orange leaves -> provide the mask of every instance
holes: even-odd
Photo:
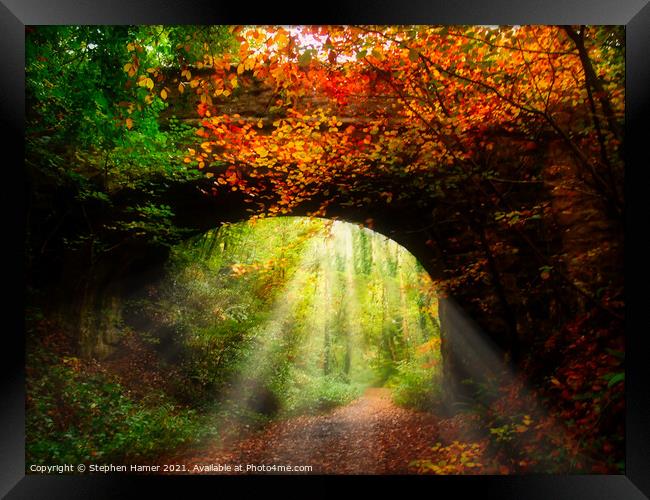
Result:
[[[440,348],[441,341],[440,337],[432,337],[431,339],[424,343],[418,346],[416,349],[417,352],[422,354],[430,352],[438,352]]]
[[[247,273],[249,269],[247,265],[236,263],[231,266],[232,275],[239,277]]]
[[[133,62],[125,64],[123,68],[126,73],[127,73],[129,77],[133,77],[136,73],[138,68],[137,59],[133,61]]]
[[[284,29],[283,29],[278,30],[278,31],[273,39],[274,43],[277,45],[278,49],[283,49],[289,42],[289,37],[287,33]]]
[[[566,37],[558,36],[559,28],[551,26],[488,29],[473,27],[381,27],[377,28],[248,26],[231,28],[239,44],[236,54],[202,58],[183,67],[178,91],[182,94],[188,86],[196,91],[199,117],[210,117],[217,112],[214,105],[237,92],[233,105],[260,89],[276,95],[269,96],[265,119],[260,119],[260,110],[243,121],[234,115],[222,115],[220,125],[202,126],[197,135],[212,143],[211,160],[251,167],[250,175],[274,179],[266,185],[286,208],[331,182],[348,189],[360,178],[396,168],[405,176],[431,173],[475,160],[478,155],[496,156],[504,152],[489,135],[496,132],[527,134],[543,125],[541,116],[563,106],[584,108],[584,87],[575,79],[581,72],[578,58],[567,50]],[[502,226],[517,227],[532,223],[539,214],[507,212],[497,220]],[[382,192],[380,198],[391,204],[400,193]],[[207,65],[214,69],[209,76],[189,70]],[[533,155],[536,151],[522,141],[524,152]],[[485,277],[480,269],[472,269],[474,279]],[[146,79],[137,83],[151,89]],[[566,122],[572,118],[557,115]]]

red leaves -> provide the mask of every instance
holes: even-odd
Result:
[[[201,102],[197,107],[197,113],[202,117],[206,116],[206,114],[209,108],[208,104]]]

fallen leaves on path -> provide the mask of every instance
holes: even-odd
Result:
[[[177,463],[186,463],[188,472],[194,472],[194,465],[227,464],[232,467],[231,473],[239,473],[234,471],[236,465],[243,465],[242,473],[246,473],[246,465],[311,466],[311,470],[302,473],[315,474],[402,474],[417,473],[416,469],[408,465],[412,460],[430,455],[432,444],[436,442],[438,434],[438,418],[433,414],[398,408],[391,402],[389,389],[368,389],[364,395],[350,404],[323,415],[297,417],[273,423],[262,430],[227,446],[210,448],[198,455],[179,458]]]

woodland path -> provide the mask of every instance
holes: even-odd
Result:
[[[238,464],[269,465],[288,466],[311,465],[313,469],[306,474],[408,474],[416,471],[408,465],[411,460],[427,457],[438,435],[438,418],[433,414],[414,411],[397,407],[391,402],[389,389],[370,388],[362,396],[349,404],[322,415],[312,416],[301,416],[273,423],[261,430],[223,447],[208,448],[196,455],[179,458],[176,463],[186,463],[190,472],[195,465],[224,464]],[[274,471],[249,473],[268,474]],[[298,472],[275,472],[280,474]]]

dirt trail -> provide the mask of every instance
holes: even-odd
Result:
[[[180,458],[177,463],[186,463],[190,472],[194,465],[229,464],[233,467],[241,463],[246,474],[246,464],[259,465],[296,466],[311,465],[313,470],[302,473],[315,474],[406,474],[416,472],[407,465],[411,460],[427,456],[438,435],[438,419],[435,415],[399,408],[392,403],[389,389],[368,389],[362,397],[325,415],[302,416],[273,423],[262,430],[222,449],[213,448],[192,456]]]

